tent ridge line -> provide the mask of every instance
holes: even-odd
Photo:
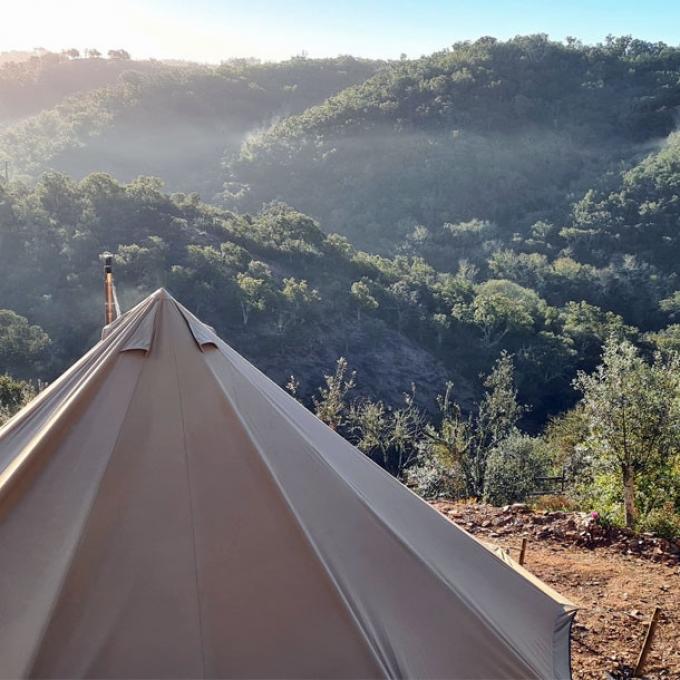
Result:
[[[177,357],[174,338],[172,344],[172,350],[175,369],[175,381],[177,386],[182,432],[185,467],[192,538],[192,544],[194,568],[194,577],[197,603],[198,623],[198,630],[201,652],[202,678],[206,678],[206,666],[204,636],[204,629],[202,617],[202,606],[200,586],[198,571],[198,557],[194,507],[187,441],[185,417]],[[160,323],[158,313],[155,319],[155,323]]]
[[[226,393],[219,378],[214,372],[212,366],[208,363],[207,365],[213,378],[220,387],[220,392],[236,416],[258,454],[270,477],[280,494],[310,547],[333,586],[341,601],[359,629],[369,650],[384,673],[386,679],[405,677],[399,668],[394,668],[385,654],[380,644],[370,632],[370,628],[359,613],[353,601],[341,584],[333,570],[327,564],[323,554],[296,509],[291,499],[279,481],[274,471],[247,423],[245,422],[230,395]]]

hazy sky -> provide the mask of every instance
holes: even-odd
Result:
[[[357,56],[396,58],[404,51],[410,58],[433,52],[457,41],[488,35],[505,38],[520,34],[543,32],[560,41],[570,34],[590,43],[602,40],[608,34],[630,34],[648,40],[660,40],[675,45],[680,44],[680,0],[663,0],[418,0],[286,0],[9,0],[0,0],[0,50],[43,48],[57,50],[67,47],[96,47],[101,51],[123,47],[135,57],[176,58],[215,62],[235,56],[253,56],[265,59],[284,59],[306,50],[311,58],[349,53]]]

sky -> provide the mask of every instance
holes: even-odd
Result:
[[[546,33],[556,41],[572,35],[587,43],[601,42],[608,33],[680,45],[680,3],[676,0],[463,0],[37,0],[0,0],[0,50],[44,48],[57,51],[66,48],[126,49],[136,58],[181,59],[215,63],[234,57],[254,57],[266,60],[280,60],[304,53],[316,58],[344,54],[373,58],[397,58],[403,53],[412,58],[445,48],[455,42],[491,35],[504,40],[517,34]]]

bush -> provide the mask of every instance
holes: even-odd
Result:
[[[421,497],[429,499],[441,498],[456,499],[463,497],[465,490],[465,481],[458,466],[448,467],[439,462],[435,456],[423,454],[416,464],[406,470],[406,484]]]
[[[640,529],[671,540],[680,538],[680,515],[675,510],[672,503],[667,503],[662,508],[658,508],[649,512],[640,522]]]
[[[31,382],[17,380],[6,374],[0,374],[0,427],[32,399],[37,393],[36,389]]]
[[[554,511],[561,511],[570,512],[578,510],[578,504],[573,500],[567,496],[563,495],[557,495],[545,494],[547,495],[538,496],[531,504],[532,509],[538,512],[543,511],[553,512]]]
[[[515,432],[490,452],[486,467],[484,500],[495,505],[502,505],[522,501],[538,486],[538,478],[546,475],[549,467],[548,462],[547,448],[543,440]]]
[[[574,485],[571,492],[581,510],[586,512],[597,511],[600,516],[600,524],[619,527],[625,526],[625,522],[622,504],[622,494],[621,485],[616,475],[611,472],[591,469],[587,474],[583,474]]]

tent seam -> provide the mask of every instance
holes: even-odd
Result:
[[[257,452],[269,475],[275,485],[306,540],[343,603],[361,631],[369,649],[383,671],[386,678],[397,678],[403,675],[398,668],[391,671],[379,645],[368,631],[365,623],[357,612],[350,599],[332,571],[326,564],[320,551],[294,506],[291,500],[283,487],[279,482],[272,468],[248,425],[242,418],[235,404],[222,387],[220,381],[214,373],[212,367],[208,364],[211,374],[221,388],[220,391],[239,421]]]
[[[175,377],[177,386],[182,430],[186,477],[187,481],[191,528],[192,530],[192,543],[194,562],[194,570],[196,594],[198,609],[198,619],[199,635],[201,646],[202,677],[206,678],[206,668],[202,614],[202,607],[198,571],[198,564],[197,543],[195,525],[191,478],[189,464],[184,410],[175,345],[173,340],[172,346],[173,356],[175,367]]]
[[[146,366],[144,363],[139,371],[124,415],[121,420],[121,424],[110,454],[96,487],[85,518],[82,523],[77,542],[72,551],[62,579],[59,585],[57,593],[39,639],[27,667],[33,670],[41,646],[44,641],[54,616],[55,611],[64,589],[68,575],[74,562],[76,556],[83,544],[86,529],[91,520],[93,511],[99,494],[117,448],[138,387]],[[33,673],[29,672],[27,676],[31,677]]]

